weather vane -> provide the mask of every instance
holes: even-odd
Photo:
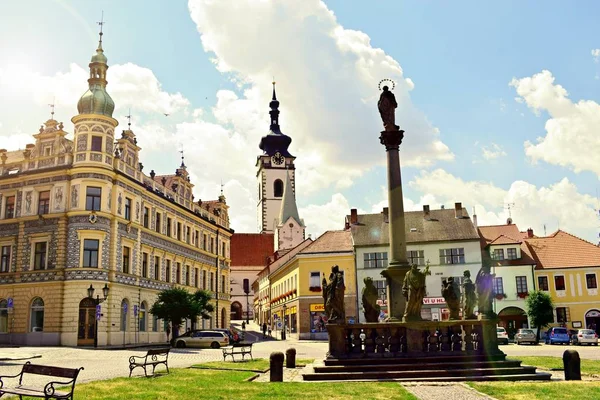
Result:
[[[100,30],[99,35],[100,36],[99,43],[99,48],[103,47],[102,46],[102,45],[103,25],[107,22],[103,21],[103,10],[101,16],[101,21],[100,21],[96,23],[100,26]]]
[[[52,104],[48,104],[49,107],[50,105],[51,111],[51,119],[54,119],[55,109],[55,97]]]
[[[180,150],[179,152],[181,153],[181,157],[182,161],[181,165],[182,167],[185,166],[184,161],[184,150]]]
[[[387,85],[389,89],[389,84],[391,84],[391,86],[390,90],[394,90],[395,88],[395,83],[393,80],[385,78],[386,79],[383,79],[379,82],[378,87],[379,90],[383,90],[383,87]]]

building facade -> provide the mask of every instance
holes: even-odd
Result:
[[[600,248],[594,244],[560,230],[546,237],[533,237],[525,239],[526,244],[530,250],[536,264],[535,275],[537,289],[548,292],[553,300],[555,308],[553,326],[565,326],[571,329],[586,328],[590,327],[600,334],[600,295],[598,291],[598,277],[600,273]]]
[[[170,175],[157,176],[152,170],[147,176],[139,159],[140,147],[132,129],[124,130],[118,139],[115,134],[118,123],[112,116],[115,105],[106,89],[108,64],[101,41],[90,63],[89,87],[77,104],[78,114],[72,118],[75,130],[73,140],[68,139],[62,124],[51,118],[34,137],[36,142],[19,151],[0,150],[0,250],[2,255],[0,274],[0,342],[24,345],[55,345],[78,346],[93,345],[95,337],[99,345],[159,342],[166,340],[163,323],[148,312],[160,290],[180,286],[190,291],[205,289],[213,293],[215,312],[210,321],[193,321],[199,326],[227,326],[229,322],[229,275],[231,230],[229,226],[228,209],[224,195],[214,202],[194,202],[191,182],[184,162]],[[108,296],[97,309],[94,300],[87,296],[90,287],[103,299],[103,288],[108,288]]]
[[[482,226],[478,227],[478,232],[481,238],[481,248],[484,256],[488,258],[492,267],[491,272],[495,274],[493,287],[494,295],[494,310],[499,319],[499,326],[503,326],[512,340],[518,329],[530,327],[525,302],[529,292],[535,288],[534,274],[535,264],[530,250],[526,244],[524,239],[533,237],[533,231],[529,228],[527,232],[520,232],[516,225],[509,220],[506,225]]]
[[[407,258],[409,263],[418,265],[422,268],[429,264],[431,275],[426,277],[427,294],[423,301],[422,318],[426,320],[448,320],[449,311],[441,294],[443,280],[452,277],[457,282],[462,283],[464,270],[469,270],[473,282],[482,264],[479,236],[467,212],[460,203],[455,203],[455,210],[449,209],[430,210],[429,206],[425,205],[423,211],[405,212],[405,230],[407,245]],[[384,208],[383,212],[376,214],[358,214],[356,209],[352,209],[350,215],[346,217],[346,230],[351,233],[356,256],[355,266],[357,287],[357,308],[360,322],[366,322],[362,309],[361,293],[365,285],[364,279],[368,277],[372,279],[379,292],[379,303],[382,309],[381,318],[387,318],[387,288],[385,278],[380,274],[388,266],[389,231],[388,208]]]
[[[281,326],[287,328],[290,336],[299,339],[328,339],[325,325],[327,321],[322,290],[322,279],[329,277],[333,266],[337,265],[344,275],[345,290],[344,299],[346,320],[349,324],[357,321],[356,294],[356,286],[354,268],[354,254],[350,231],[327,231],[292,257],[285,262],[276,269],[269,272],[271,321],[277,326],[277,321],[281,321]]]

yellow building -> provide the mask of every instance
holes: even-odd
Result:
[[[194,202],[191,183],[184,162],[170,175],[145,174],[139,159],[140,145],[132,129],[124,130],[118,139],[115,134],[118,123],[112,116],[115,104],[106,90],[108,65],[101,41],[90,63],[89,87],[77,104],[78,114],[72,118],[75,130],[73,140],[67,139],[63,126],[52,118],[34,136],[35,144],[27,145],[25,151],[0,152],[0,343],[28,345],[92,345],[96,339],[99,345],[158,342],[166,341],[162,322],[148,313],[160,290],[177,286],[193,291],[203,288],[212,292],[217,313],[211,320],[199,322],[207,326],[227,326],[229,322],[229,240],[233,232],[229,228],[228,208],[223,195],[216,201]],[[95,297],[104,298],[103,288],[108,288],[107,299],[96,308]],[[87,296],[90,286],[95,289],[94,299]]]
[[[289,334],[299,339],[327,339],[325,325],[327,321],[321,287],[323,278],[328,277],[331,272],[332,266],[337,265],[344,274],[345,286],[345,306],[346,320],[351,323],[357,321],[355,272],[354,253],[350,231],[328,231],[275,269],[271,269],[269,273],[270,299],[270,310],[271,320],[277,328],[277,321],[282,321],[282,325],[287,327]]]
[[[597,279],[600,272],[600,247],[560,230],[550,236],[527,238],[525,242],[530,250],[536,263],[535,273],[537,289],[547,291],[552,297],[555,307],[554,312],[555,316],[554,325],[565,325],[570,329],[593,327],[600,333],[600,298]]]

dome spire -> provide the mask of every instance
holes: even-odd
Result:
[[[110,96],[106,91],[107,82],[106,78],[108,66],[107,62],[107,58],[104,54],[102,46],[103,26],[106,22],[103,19],[103,12],[101,20],[97,23],[100,27],[98,47],[95,54],[91,58],[89,65],[90,74],[88,80],[89,88],[80,99],[78,103],[78,108],[79,114],[96,114],[111,117],[115,107],[114,102]]]
[[[270,117],[270,131],[266,136],[262,137],[260,142],[259,147],[265,154],[271,156],[278,152],[286,157],[293,157],[288,151],[288,148],[291,142],[291,138],[288,136],[282,133],[279,124],[279,113],[280,115],[279,107],[280,103],[277,99],[275,86],[277,82],[273,81],[272,84],[273,86],[272,99],[269,104],[271,110],[269,111]]]
[[[280,133],[280,129],[278,119],[280,111],[278,109],[280,103],[277,99],[276,95],[276,91],[275,87],[276,83],[275,81],[272,82],[273,88],[272,100],[269,105],[271,109],[269,113],[271,117],[271,122],[270,127],[271,131],[276,133]]]

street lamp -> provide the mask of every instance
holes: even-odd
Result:
[[[286,340],[286,314],[287,306],[285,303],[283,306],[283,324],[282,337],[281,335],[282,340]]]
[[[87,290],[88,294],[88,298],[90,298],[94,303],[96,307],[96,313],[98,314],[98,310],[97,308],[99,304],[103,303],[108,298],[109,288],[105,282],[105,286],[102,288],[103,298],[102,300],[98,294],[95,299],[93,297],[95,290],[91,283],[90,286]],[[94,347],[97,348],[98,342],[98,329],[99,315],[97,314],[95,324]]]

